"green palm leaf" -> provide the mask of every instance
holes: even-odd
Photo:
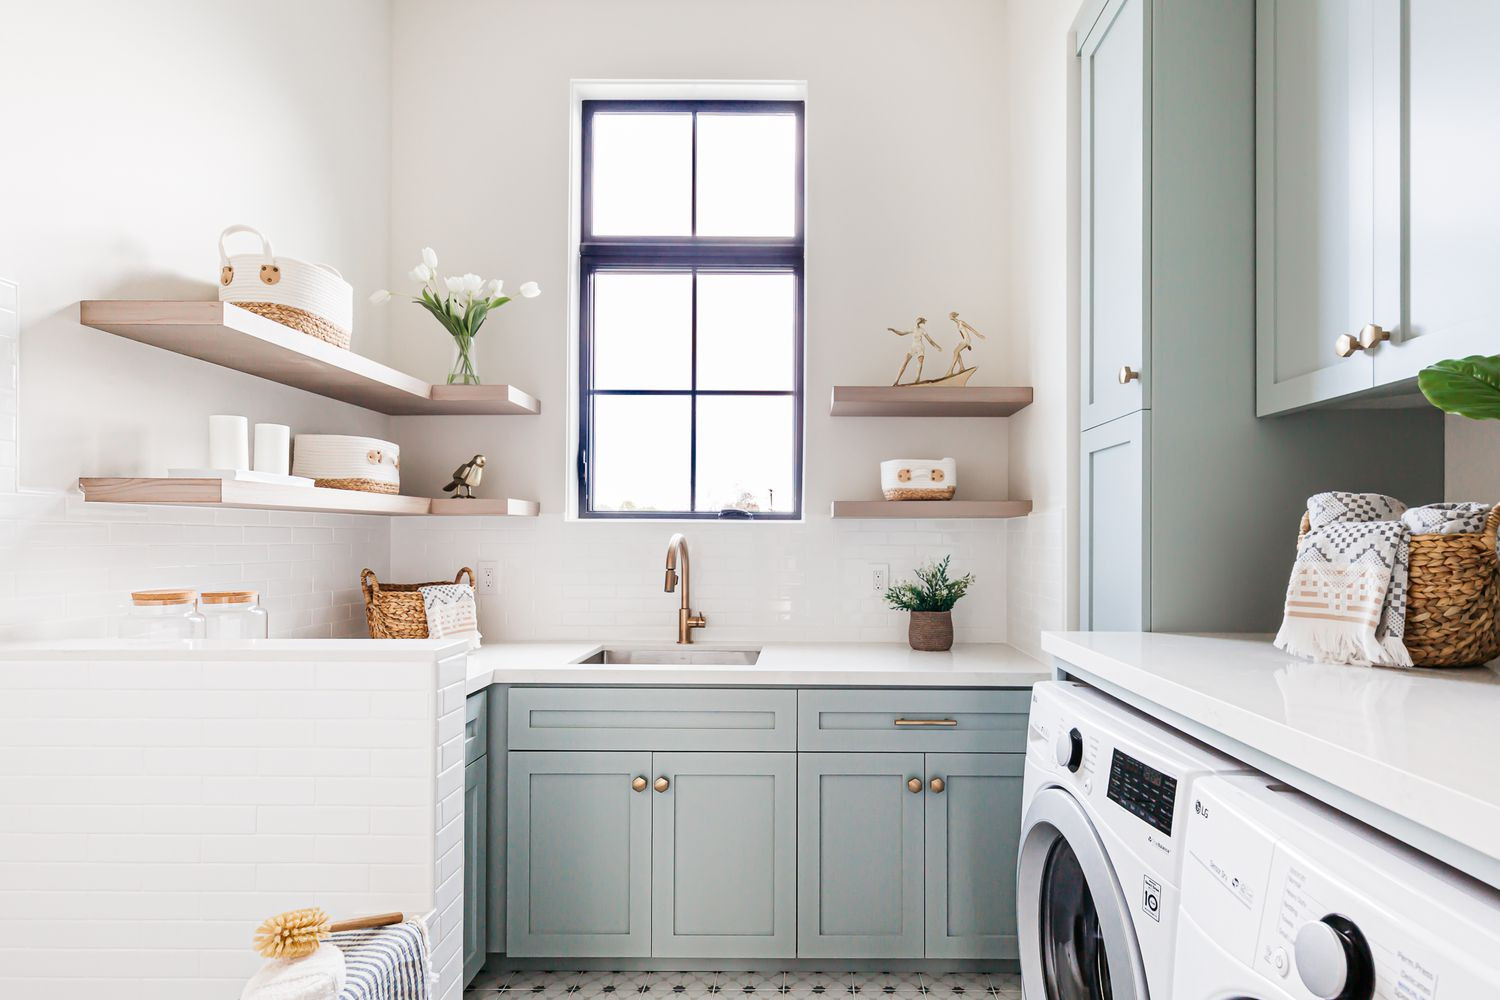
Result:
[[[1476,356],[1440,361],[1420,371],[1418,375],[1418,387],[1430,402],[1439,409],[1475,420],[1500,419],[1500,356]]]

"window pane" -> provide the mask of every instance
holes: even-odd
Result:
[[[594,423],[592,485],[592,509],[615,511],[642,510],[687,511],[690,486],[690,405],[688,397],[595,396],[594,401]]]
[[[790,390],[794,388],[795,358],[796,277],[788,273],[734,274],[700,273],[698,279],[698,385],[703,389]]]
[[[599,114],[593,116],[591,181],[592,185],[592,230],[596,235],[681,236],[691,235],[692,116],[688,114]]]
[[[763,115],[702,113],[698,116],[697,177],[697,234],[707,236],[788,237],[795,236],[796,116],[789,114]]]
[[[594,278],[593,384],[595,388],[622,389],[686,389],[691,387],[691,348],[692,276],[687,273],[646,274],[642,273],[598,272]]]
[[[751,510],[789,512],[793,509],[793,450],[794,444],[793,397],[700,397],[698,401],[698,437],[697,498],[699,511],[715,511],[730,507]]]

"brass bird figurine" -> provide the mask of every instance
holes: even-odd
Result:
[[[443,488],[445,492],[454,492],[454,498],[465,499],[474,499],[473,489],[480,485],[487,458],[482,454],[476,454],[472,459],[458,467],[452,474],[452,481]]]

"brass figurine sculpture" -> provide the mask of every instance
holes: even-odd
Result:
[[[452,474],[452,481],[442,489],[446,492],[453,492],[456,499],[474,499],[473,489],[480,485],[486,461],[485,455],[476,454],[472,459],[458,467]]]
[[[963,362],[963,352],[972,350],[971,337],[977,337],[982,340],[988,339],[970,324],[960,319],[957,311],[951,311],[948,317],[957,327],[959,342],[954,349],[952,364],[946,377],[951,377],[964,371],[973,372],[973,368],[965,369]]]
[[[914,328],[904,331],[889,327],[887,329],[898,336],[913,338],[893,386],[902,385],[901,381],[913,357],[918,361],[918,368],[913,382],[908,384],[920,384],[927,346],[941,351],[941,346],[925,331],[926,317],[917,316]]]

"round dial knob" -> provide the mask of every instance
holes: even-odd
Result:
[[[1304,925],[1298,932],[1294,944],[1295,966],[1305,987],[1319,1000],[1369,1000],[1373,995],[1374,979],[1373,960],[1362,934],[1352,922],[1338,915],[1328,915],[1317,922]]]
[[[1055,756],[1058,766],[1067,768],[1071,772],[1077,772],[1081,766],[1083,755],[1083,742],[1081,734],[1076,727],[1065,733],[1060,733],[1055,744]]]

